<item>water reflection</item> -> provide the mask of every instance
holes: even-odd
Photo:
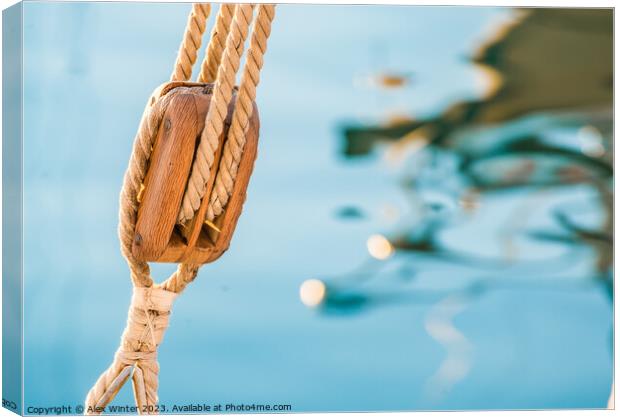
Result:
[[[390,244],[402,251],[434,253],[445,252],[445,244],[438,244],[438,237],[443,230],[463,221],[461,214],[478,212],[485,195],[502,198],[502,193],[520,193],[522,188],[530,191],[509,204],[510,218],[497,232],[503,246],[506,260],[517,262],[523,260],[511,253],[515,236],[528,228],[529,219],[549,215],[556,228],[572,235],[573,239],[563,239],[563,244],[596,246],[600,259],[611,251],[611,183],[613,172],[610,150],[612,146],[611,33],[609,10],[565,10],[537,9],[515,11],[519,19],[505,27],[473,58],[476,64],[491,68],[502,79],[485,100],[455,103],[439,116],[426,119],[372,126],[350,125],[344,128],[344,155],[351,158],[369,154],[379,145],[389,143],[385,157],[402,159],[402,188],[411,202],[411,213],[401,215],[401,223],[415,223],[410,227],[403,226],[394,232]],[[577,199],[551,207],[547,213],[539,213],[541,201],[552,202],[554,191],[578,186],[588,187],[598,195],[598,207],[587,207],[590,214],[599,214],[599,225],[592,228],[580,227],[566,211],[592,199]],[[569,66],[558,67],[557,62],[580,62],[583,54],[589,57],[579,70]],[[597,85],[594,90],[580,87],[568,94],[567,79],[580,84]],[[550,239],[549,230],[527,231],[535,239]],[[536,89],[541,77],[555,80],[543,90]],[[370,243],[378,247],[385,244],[374,235],[369,240],[369,252],[374,256]],[[597,270],[604,273],[612,264],[599,261]],[[540,50],[550,51],[543,61]],[[511,65],[504,64],[509,57],[516,62]],[[573,29],[578,22],[580,30]]]
[[[343,127],[342,154],[351,161],[362,156],[382,155],[389,168],[400,170],[400,185],[410,209],[405,212],[389,211],[398,224],[390,233],[371,235],[366,242],[371,259],[348,274],[323,278],[321,311],[325,314],[355,314],[374,308],[404,303],[431,303],[424,325],[427,333],[445,349],[446,356],[426,384],[428,400],[436,402],[471,371],[474,347],[453,320],[487,291],[515,286],[540,291],[580,290],[593,285],[603,289],[611,302],[613,290],[612,255],[613,238],[612,91],[612,26],[610,10],[529,9],[515,11],[516,20],[505,26],[471,60],[491,75],[490,90],[484,99],[453,103],[441,114],[424,119],[408,117],[390,118],[381,124],[350,124]],[[465,287],[446,283],[410,288],[419,275],[447,264],[456,263],[463,277],[471,277]],[[409,78],[382,74],[367,78],[366,85],[389,89],[404,87]],[[590,265],[582,277],[566,276],[583,259]],[[446,275],[442,281],[460,281]],[[355,211],[369,212],[365,206]]]
[[[385,260],[392,256],[394,249],[392,245],[388,239],[384,236],[380,235],[373,235],[368,238],[367,242],[367,246],[369,254],[374,258],[381,260]]]
[[[160,396],[162,403],[291,403],[295,412],[445,409],[598,407],[606,403],[612,375],[607,339],[612,316],[600,284],[612,284],[609,275],[611,215],[601,207],[611,207],[609,78],[595,74],[610,61],[599,52],[610,44],[605,16],[596,25],[572,19],[570,25],[539,22],[537,30],[563,30],[552,43],[541,32],[533,36],[550,59],[528,52],[511,54],[511,60],[530,55],[551,68],[535,87],[521,88],[527,77],[516,74],[503,96],[506,100],[516,91],[528,112],[482,111],[474,118],[474,102],[488,100],[510,71],[528,68],[527,74],[538,74],[528,63],[515,62],[490,71],[499,83],[484,81],[489,93],[483,97],[477,70],[462,59],[490,23],[511,20],[509,9],[474,7],[423,7],[280,5],[257,95],[261,114],[261,145],[247,200],[230,250],[217,262],[207,265],[176,305],[169,332],[160,350]],[[117,247],[118,194],[145,97],[168,77],[190,4],[111,2],[105,3],[29,2],[24,3],[24,142],[24,275],[25,404],[79,404],[117,347],[131,293],[127,267]],[[572,152],[555,156],[538,151],[534,170],[527,166],[528,155],[513,148],[526,135],[545,145]],[[452,326],[469,341],[471,350],[445,345],[430,334],[434,326]],[[385,261],[370,256],[366,243],[374,233],[383,236],[394,249]],[[498,152],[509,162],[520,187],[501,177],[503,164]],[[598,130],[606,154],[599,158],[592,130],[576,135],[586,125]],[[170,275],[173,265],[153,265],[154,278]],[[129,388],[117,396],[117,406],[133,403]],[[323,282],[304,286],[305,305],[300,300],[302,283],[309,278]],[[439,385],[444,387],[441,400],[430,395]],[[577,98],[587,96],[583,108],[576,108]],[[550,56],[561,48],[564,58]],[[568,97],[548,98],[558,91]],[[568,106],[556,112],[560,101]]]
[[[433,306],[430,310],[424,324],[426,330],[430,336],[443,346],[446,352],[446,356],[440,364],[437,370],[428,380],[425,388],[427,397],[432,401],[436,401],[448,392],[452,386],[464,378],[470,371],[472,364],[472,353],[473,347],[467,338],[454,324],[455,317],[467,307],[468,298],[458,295],[449,295]]]
[[[325,284],[321,281],[316,279],[310,279],[305,281],[304,281],[300,288],[300,298],[303,304],[309,307],[315,307],[319,305],[323,302],[326,292]]]

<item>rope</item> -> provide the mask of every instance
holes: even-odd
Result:
[[[139,287],[150,287],[153,283],[150,274],[150,269],[147,263],[136,260],[133,256],[131,249],[135,231],[138,205],[137,196],[144,179],[154,140],[166,107],[166,103],[174,96],[171,94],[156,102],[155,97],[151,97],[143,114],[139,128],[135,138],[132,154],[125,174],[120,196],[119,225],[118,231],[121,244],[121,252],[129,266],[133,285]]]
[[[215,151],[219,144],[219,137],[223,130],[224,122],[228,112],[228,105],[231,99],[236,77],[244,47],[244,43],[247,36],[249,26],[252,19],[253,5],[241,4],[236,6],[230,32],[226,42],[226,47],[223,54],[223,60],[218,70],[217,77],[205,123],[205,127],[202,133],[183,200],[181,206],[178,221],[184,223],[193,217],[201,202],[214,160]],[[214,220],[207,216],[208,221]]]
[[[118,230],[122,253],[128,264],[134,289],[126,327],[121,338],[121,343],[109,368],[103,372],[87,395],[85,406],[85,414],[100,414],[128,379],[132,379],[139,414],[157,414],[157,395],[159,366],[157,362],[157,349],[168,326],[173,301],[198,274],[199,265],[180,263],[175,273],[159,285],[153,282],[148,264],[133,257],[132,248],[139,204],[138,195],[142,187],[157,132],[170,101],[178,94],[184,94],[203,90],[203,86],[177,86],[162,95],[158,88],[150,98],[141,119],[121,191]],[[185,204],[180,208],[179,221],[191,219],[204,193],[232,96],[235,81],[253,13],[253,5],[221,5],[199,78],[210,81],[214,65],[218,68],[209,109],[183,201],[191,194],[198,202],[188,202],[189,209],[184,211]],[[255,23],[228,139],[234,138],[234,144],[223,150],[223,158],[229,153],[225,168],[219,168],[215,183],[225,170],[226,184],[234,179],[245,140],[240,137],[247,129],[248,120],[252,113],[255,92],[274,13],[274,5],[260,5]],[[173,82],[189,80],[210,10],[210,5],[193,4],[172,77]],[[215,215],[210,200],[206,218],[211,221]],[[229,197],[217,199],[220,206],[225,205]]]
[[[260,71],[263,65],[263,57],[267,48],[267,41],[271,32],[271,25],[275,15],[275,5],[259,5],[257,16],[249,47],[231,124],[225,144],[214,187],[214,191],[211,195],[207,212],[207,219],[212,219],[221,214],[232,192],[240,161],[246,141],[246,134],[254,108],[253,104],[256,97],[256,88],[260,79]]]
[[[157,350],[167,326],[173,299],[196,277],[198,266],[181,263],[173,275],[160,284],[154,284],[150,274],[150,269],[147,263],[136,260],[130,252],[134,236],[138,205],[137,196],[146,172],[147,164],[158,129],[168,104],[175,95],[191,92],[191,88],[179,87],[171,91],[158,100],[154,96],[149,100],[134,142],[134,146],[122,188],[120,202],[119,236],[121,243],[121,251],[128,263],[134,288],[134,296],[130,305],[127,325],[121,339],[121,345],[108,369],[103,372],[87,395],[85,406],[85,414],[100,414],[131,375],[133,383],[139,413],[156,414],[159,365],[157,363]]]
[[[136,401],[140,414],[150,414],[156,411],[159,367],[157,360],[157,348],[161,342],[165,331],[168,326],[170,313],[173,301],[177,297],[176,293],[159,288],[145,288],[135,287],[129,311],[127,326],[121,338],[121,344],[114,357],[113,363],[99,378],[92,389],[87,393],[85,412],[92,415],[100,414],[130,376],[133,378]]]
[[[218,69],[220,65],[222,56],[226,43],[232,21],[235,8],[235,4],[221,4],[207,49],[202,65],[199,77],[197,82],[213,83],[216,79]]]
[[[181,46],[178,53],[174,70],[171,76],[171,81],[186,81],[191,78],[193,66],[197,58],[197,52],[200,48],[203,36],[206,26],[206,21],[209,16],[211,8],[210,4],[195,3],[189,16]]]

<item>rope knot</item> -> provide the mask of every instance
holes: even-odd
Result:
[[[135,287],[133,293],[127,322],[127,326],[122,336],[121,351],[127,353],[134,353],[155,352],[157,348],[161,343],[165,332],[169,324],[169,319],[173,303],[178,294],[158,287]]]
[[[174,300],[177,298],[178,294],[174,292],[168,291],[162,288],[154,287],[135,287],[133,291],[132,300],[132,306],[137,308],[155,311],[162,313],[170,313]]]
[[[140,196],[157,133],[167,107],[175,94],[196,88],[204,89],[203,93],[212,95],[209,110],[207,114],[178,218],[178,223],[185,223],[193,218],[201,203],[219,144],[219,139],[227,119],[229,104],[236,92],[235,108],[221,158],[223,164],[218,168],[212,193],[208,202],[207,220],[212,220],[223,212],[231,194],[245,142],[245,134],[253,111],[257,85],[272,21],[274,17],[274,5],[263,4],[259,5],[239,89],[235,84],[246,40],[253,17],[254,4],[222,4],[215,25],[198,80],[199,84],[188,83],[210,12],[210,5],[197,3],[193,5],[171,80],[158,88],[149,99],[141,119],[120,196],[119,231],[122,253],[129,265],[134,289],[126,327],[118,350],[110,367],[102,373],[87,395],[85,414],[101,414],[127,380],[132,379],[136,403],[141,413],[156,413],[158,377],[157,349],[168,326],[171,309],[176,296],[196,277],[198,266],[181,263],[176,273],[161,284],[154,285],[148,264],[135,258],[132,253]]]

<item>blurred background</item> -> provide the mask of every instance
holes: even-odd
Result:
[[[206,266],[176,304],[169,329],[159,351],[161,403],[290,404],[293,411],[352,411],[569,408],[605,408],[611,390],[613,325],[612,10],[522,9],[471,7],[339,6],[279,5],[257,99],[261,118],[259,153],[244,210],[230,249],[219,261]],[[170,76],[190,4],[26,2],[24,6],[25,407],[80,404],[97,377],[110,363],[125,323],[132,288],[117,238],[118,196],[140,116],[150,92]],[[169,276],[175,266],[157,264],[152,271],[157,281]],[[128,385],[114,404],[133,404]]]

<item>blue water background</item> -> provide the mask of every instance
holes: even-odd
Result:
[[[431,115],[455,100],[482,95],[485,79],[467,61],[494,25],[510,16],[511,10],[474,7],[332,6],[279,5],[258,94],[261,122],[260,150],[246,205],[230,250],[216,263],[207,265],[175,305],[171,326],[160,349],[160,400],[166,404],[204,403],[291,404],[294,411],[321,411],[605,407],[611,384],[611,306],[600,287],[580,278],[591,268],[592,256],[581,256],[552,276],[552,282],[568,283],[567,290],[546,290],[535,287],[490,291],[455,315],[454,324],[468,340],[469,371],[443,392],[432,394],[433,378],[448,353],[424,327],[437,303],[403,303],[341,316],[325,315],[302,305],[297,294],[305,279],[345,273],[367,260],[367,236],[388,231],[395,224],[379,214],[385,203],[401,209],[407,206],[397,184],[398,174],[383,165],[381,159],[347,162],[340,155],[340,124],[346,120],[373,120],[390,111],[418,115]],[[77,3],[27,2],[24,9],[25,51],[24,154],[25,406],[79,405],[96,378],[110,363],[126,319],[131,287],[117,238],[118,194],[142,109],[152,89],[168,79],[189,8],[188,4]],[[468,225],[452,231],[461,247],[485,255],[496,255],[498,248],[492,232],[522,195],[488,200]],[[406,288],[458,288],[481,271],[448,263],[418,263],[419,278]],[[358,86],[357,79],[389,69],[414,73],[412,87],[386,93]],[[359,205],[371,214],[362,221],[344,221],[333,214],[344,205]],[[563,248],[525,244],[524,255],[543,261]],[[174,269],[169,264],[152,268],[155,277],[162,280]],[[129,388],[119,393],[116,404],[132,404]],[[577,189],[554,197],[559,199],[590,191]],[[537,277],[530,269],[522,278]]]

